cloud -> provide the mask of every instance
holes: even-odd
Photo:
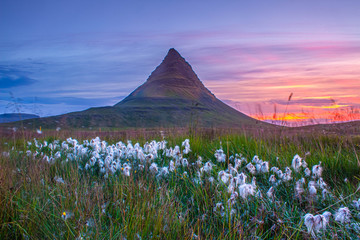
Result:
[[[21,104],[44,104],[48,105],[57,104],[62,104],[78,106],[89,106],[87,107],[96,106],[101,106],[110,105],[114,104],[120,100],[117,98],[91,98],[69,97],[22,97],[17,99]],[[0,96],[0,100],[9,101],[10,101],[10,98],[3,95],[4,96]]]
[[[329,98],[330,99],[322,99],[312,98],[309,98],[305,99],[298,99],[289,101],[276,99],[272,100],[269,101],[276,104],[285,105],[300,105],[315,106],[334,105],[334,100]]]
[[[36,82],[37,81],[33,79],[27,76],[26,77],[26,73],[19,70],[4,67],[0,66],[0,89],[4,89],[22,86],[30,85]]]

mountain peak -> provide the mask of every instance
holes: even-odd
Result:
[[[162,62],[151,74],[147,80],[147,82],[151,82],[166,79],[168,83],[175,81],[179,82],[179,80],[187,80],[184,82],[195,84],[199,86],[203,84],[201,82],[193,70],[190,64],[180,55],[178,51],[171,47]]]
[[[178,51],[174,48],[170,48],[165,58],[180,58],[178,57],[182,58],[182,57]]]
[[[137,98],[151,97],[152,98],[164,98],[192,100],[198,100],[202,98],[214,99],[213,94],[205,87],[196,74],[189,63],[180,55],[178,51],[173,48],[171,48],[159,66],[151,73],[146,82],[130,94],[123,102]]]

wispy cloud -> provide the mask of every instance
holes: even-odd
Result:
[[[36,82],[36,80],[31,78],[26,75],[29,74],[21,70],[11,68],[3,67],[5,66],[0,66],[0,89],[5,89],[22,86],[30,85]]]

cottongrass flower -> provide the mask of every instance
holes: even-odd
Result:
[[[329,191],[327,189],[323,189],[322,192],[322,198],[325,199],[329,196],[331,196]]]
[[[28,151],[27,149],[26,154],[29,158],[32,154],[33,153],[29,150]]]
[[[95,222],[93,218],[89,218],[85,223],[86,226],[89,227],[94,227],[95,226]]]
[[[360,198],[356,201],[357,200],[353,200],[353,206],[356,208],[354,209],[360,210]]]
[[[255,189],[256,187],[256,177],[253,177],[252,180],[251,184]]]
[[[268,180],[270,184],[274,184],[276,182],[276,178],[275,175],[271,175],[269,178],[269,180]]]
[[[44,158],[42,158],[50,164],[54,164],[55,162],[55,158],[47,156],[44,156]]]
[[[335,214],[335,221],[342,223],[342,224],[350,221],[351,214],[349,209],[346,207],[342,207],[344,208],[339,208],[337,212]]]
[[[202,173],[204,172],[208,173],[211,172],[213,166],[211,162],[207,161],[209,162],[206,162],[204,166],[200,168],[200,172]]]
[[[331,214],[330,212],[325,212],[321,215],[316,215],[314,218],[314,228],[315,232],[318,232],[322,230],[326,230],[326,226],[328,225]],[[328,217],[327,215],[328,213]]]
[[[123,174],[126,176],[130,176],[130,172],[131,168],[130,166],[125,166],[123,169]]]
[[[252,160],[252,162],[256,164],[259,164],[263,161],[261,160],[260,159],[257,155],[255,155]]]
[[[218,151],[217,149],[214,155],[217,160],[217,162],[225,162],[226,158],[226,155],[225,155],[223,150],[222,149],[218,149]]]
[[[149,169],[152,174],[156,174],[158,172],[158,168],[157,164],[153,162],[150,166]]]
[[[331,215],[333,215],[328,211],[326,211],[321,215],[324,216],[327,222],[331,221],[330,220]]]
[[[314,181],[310,181],[308,185],[309,192],[310,196],[315,196],[317,192],[317,190],[315,186],[316,186],[316,183]]]
[[[175,167],[179,167],[182,166],[182,158],[176,158],[175,163]]]
[[[61,184],[65,184],[65,182],[62,177],[56,176],[54,177],[54,181]]]
[[[254,196],[255,192],[255,187],[251,184],[244,184],[240,186],[239,187],[239,195],[244,199],[246,199],[249,195]]]
[[[304,190],[303,186],[304,182],[300,180],[296,182],[295,187],[295,192],[298,198],[299,197],[300,197],[304,191]]]
[[[202,163],[203,165],[202,161],[202,157],[200,156],[199,156],[196,162],[197,167],[200,167],[198,168],[202,167]]]
[[[147,154],[145,157],[145,159],[149,162],[150,162],[155,159],[154,155],[152,154]]]
[[[320,161],[318,165],[314,165],[312,169],[313,176],[317,178],[321,177],[323,169],[321,166],[321,162]]]
[[[196,171],[196,176],[200,179],[201,179],[201,175],[200,171]]]
[[[258,199],[262,199],[263,198],[262,194],[260,190],[258,190],[255,195],[256,198]]]
[[[220,212],[220,213],[224,211],[224,208],[222,203],[220,202],[218,203],[216,203],[215,207],[213,209],[214,212]]]
[[[169,164],[169,171],[171,172],[175,171],[175,164],[173,160],[171,160]]]
[[[237,185],[239,186],[245,184],[247,176],[243,173],[239,173],[237,177],[235,177]]]
[[[57,151],[54,156],[55,159],[57,159],[61,158],[61,153],[58,151]]]
[[[283,170],[277,170],[277,172],[276,173],[279,178],[282,179],[284,175],[282,171]]]
[[[237,175],[238,173],[238,171],[233,167],[231,163],[230,163],[228,167],[228,172],[232,175]]]
[[[234,205],[235,204],[237,197],[238,199],[239,194],[235,191],[233,192],[232,193],[228,201],[228,206]]]
[[[230,214],[231,217],[236,214],[236,210],[235,209],[231,209]]]
[[[315,215],[315,216],[309,213],[304,216],[304,223],[307,228],[308,233],[309,233],[314,237],[315,237],[315,233],[319,233],[322,230],[326,230],[326,226],[328,225],[330,219],[331,213],[327,211],[322,214]]]
[[[256,170],[255,166],[253,164],[249,163],[246,165],[247,170],[252,174],[255,174]]]
[[[11,156],[10,155],[10,153],[8,152],[2,152],[2,156],[7,157]]]
[[[160,170],[158,176],[167,176],[169,173],[168,167],[164,167],[160,168]]]
[[[215,181],[215,178],[213,177],[209,177],[208,180],[211,184],[212,183]]]
[[[261,171],[261,173],[265,173],[269,172],[269,163],[265,161],[261,163],[260,173]]]
[[[292,170],[288,167],[285,168],[285,173],[282,178],[283,181],[286,182],[291,180],[292,178],[291,173],[292,175]]]
[[[314,225],[314,216],[311,214],[309,213],[305,215],[304,218],[304,223],[307,228],[308,233],[313,233]]]
[[[261,163],[256,163],[255,166],[256,172],[259,173],[260,173],[261,169]]]
[[[300,156],[296,154],[293,159],[292,162],[292,168],[296,171],[294,172],[298,172],[299,171],[301,166],[302,166],[302,158],[300,158]]]
[[[106,212],[106,208],[108,204],[109,203],[105,203],[101,205],[101,210],[102,214],[105,214]]]
[[[183,145],[184,147],[183,153],[185,154],[187,154],[191,151],[190,147],[190,145],[189,141],[190,143],[189,139],[184,139],[186,140],[182,143],[182,147]]]
[[[283,176],[282,180],[285,182],[287,182],[291,180],[292,179],[291,174],[292,173],[285,173]]]
[[[323,178],[320,177],[317,182],[317,185],[322,189],[326,189],[327,187],[327,185],[323,179]]]
[[[234,168],[238,170],[241,166],[243,161],[243,159],[235,158],[234,162],[235,164]]]
[[[274,191],[275,191],[274,187],[272,187],[267,191],[266,196],[267,194],[268,198],[272,198],[273,196]]]
[[[230,183],[228,187],[228,193],[233,193],[235,191],[236,185],[236,179],[234,178],[233,177],[230,181]]]
[[[232,177],[232,175],[227,173],[226,172],[222,170],[223,171],[220,171],[218,175],[218,179],[220,180],[225,184],[227,184]]]
[[[307,183],[306,182],[305,178],[302,178],[297,181],[303,184]]]
[[[307,167],[304,171],[304,173],[306,177],[310,177],[311,175],[311,170],[308,168]]]

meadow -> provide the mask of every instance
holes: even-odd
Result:
[[[0,239],[330,239],[359,239],[360,233],[360,137],[356,135],[323,134],[318,132],[294,133],[254,131],[208,130],[155,130],[149,131],[98,131],[89,132],[75,131],[9,132],[2,134],[0,149]]]

